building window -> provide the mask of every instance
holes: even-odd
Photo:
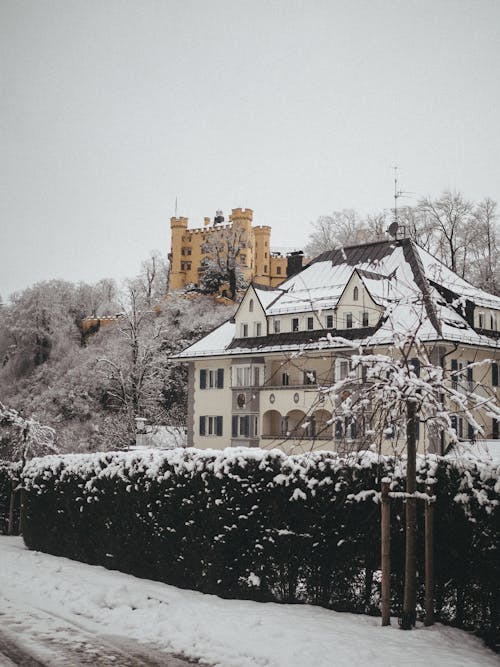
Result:
[[[251,312],[252,313],[254,309],[254,303],[253,299],[250,299],[249,304],[249,312]]]
[[[304,384],[307,385],[311,385],[316,384],[317,379],[316,374],[316,370],[305,370],[304,373]]]
[[[349,373],[350,369],[350,361],[347,359],[336,359],[335,365],[336,377],[336,381],[346,379]]]
[[[353,317],[352,313],[346,313],[345,318],[346,329],[347,328],[352,328],[353,326]]]
[[[478,316],[478,327],[481,329],[485,328],[484,327],[484,313],[479,313]]]
[[[282,374],[281,381],[282,386],[289,386],[290,382],[290,376],[288,372],[286,371],[285,370]]]
[[[244,337],[248,337],[248,324],[246,323],[242,323],[241,328],[241,336]]]
[[[312,317],[308,317],[307,320],[307,328],[308,330],[312,330],[314,327],[314,318]]]
[[[498,420],[494,418],[492,420],[492,438],[495,439],[499,439],[499,420]]]
[[[362,326],[364,327],[368,327],[369,325],[369,313],[365,311],[365,312],[362,313]]]
[[[256,435],[257,431],[257,417],[253,417],[253,419],[248,415],[241,416],[233,415],[232,420],[232,437],[234,438],[243,437],[247,438],[251,436],[251,423],[253,427],[253,434]]]
[[[224,371],[223,367],[218,369],[200,369],[200,389],[215,388],[221,389],[224,388]]]
[[[189,246],[189,248],[187,248],[187,255],[190,256],[192,255],[192,250]]]
[[[214,436],[221,437],[223,434],[223,416],[200,416],[199,421],[199,434],[203,436]]]
[[[262,335],[262,324],[259,322],[255,322],[254,325],[254,334],[257,338],[258,337]]]
[[[353,299],[354,301],[358,301],[359,297],[359,291],[357,286],[355,286],[353,290]]]
[[[275,334],[280,333],[280,321],[279,319],[275,319],[273,322],[273,329]]]
[[[292,318],[292,331],[294,332],[298,332],[299,330],[299,319],[297,318]]]
[[[246,262],[246,255],[242,254],[240,256],[240,262],[243,264],[247,263]]]
[[[326,318],[326,328],[331,329],[334,327],[334,320],[333,315],[327,315]]]
[[[276,271],[277,275],[281,275],[281,266],[277,266],[276,269]]]
[[[268,268],[267,265],[264,265],[264,273],[266,274],[268,272]]]
[[[247,365],[245,366],[233,366],[232,371],[232,386],[235,387],[262,386],[264,379],[264,367],[261,365]]]

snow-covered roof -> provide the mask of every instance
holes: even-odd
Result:
[[[384,313],[376,327],[333,331],[306,331],[267,335],[254,338],[234,339],[236,329],[234,324],[226,323],[179,354],[178,358],[246,353],[334,348],[366,344],[368,336],[371,344],[389,344],[393,342],[395,333],[417,332],[422,341],[446,340],[485,347],[499,348],[497,332],[474,329],[473,305],[500,310],[500,298],[480,290],[461,278],[408,238],[347,247],[325,252],[317,257],[300,272],[284,281],[277,289],[262,289],[254,287],[267,316],[324,311],[336,308],[349,280],[355,271],[374,301],[382,307]]]

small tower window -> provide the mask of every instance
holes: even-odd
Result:
[[[355,286],[353,292],[353,300],[356,301],[359,299],[359,291],[357,286]]]

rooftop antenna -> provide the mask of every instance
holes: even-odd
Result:
[[[405,194],[410,194],[404,192],[398,188],[398,167],[396,164],[393,168],[394,172],[394,218],[392,222],[386,231],[395,239],[397,239],[397,235],[400,228],[398,212],[398,199]],[[403,225],[403,239],[405,236],[405,228]]]

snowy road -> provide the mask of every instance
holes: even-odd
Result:
[[[0,624],[0,667],[11,665],[20,665],[28,667],[81,667],[92,665],[103,667],[186,667],[194,662],[176,656],[170,655],[161,650],[118,635],[114,636],[92,633],[60,616],[29,606],[22,609],[17,608],[7,599],[1,599]]]
[[[190,664],[232,667],[422,667],[499,667],[500,660],[476,638],[458,630],[438,625],[406,632],[398,630],[396,620],[391,627],[382,628],[377,618],[335,612],[304,605],[284,605],[237,600],[228,600],[137,578],[114,571],[26,550],[20,538],[0,536],[0,649],[6,657],[1,666],[50,667],[110,666],[131,667],[186,667]]]

